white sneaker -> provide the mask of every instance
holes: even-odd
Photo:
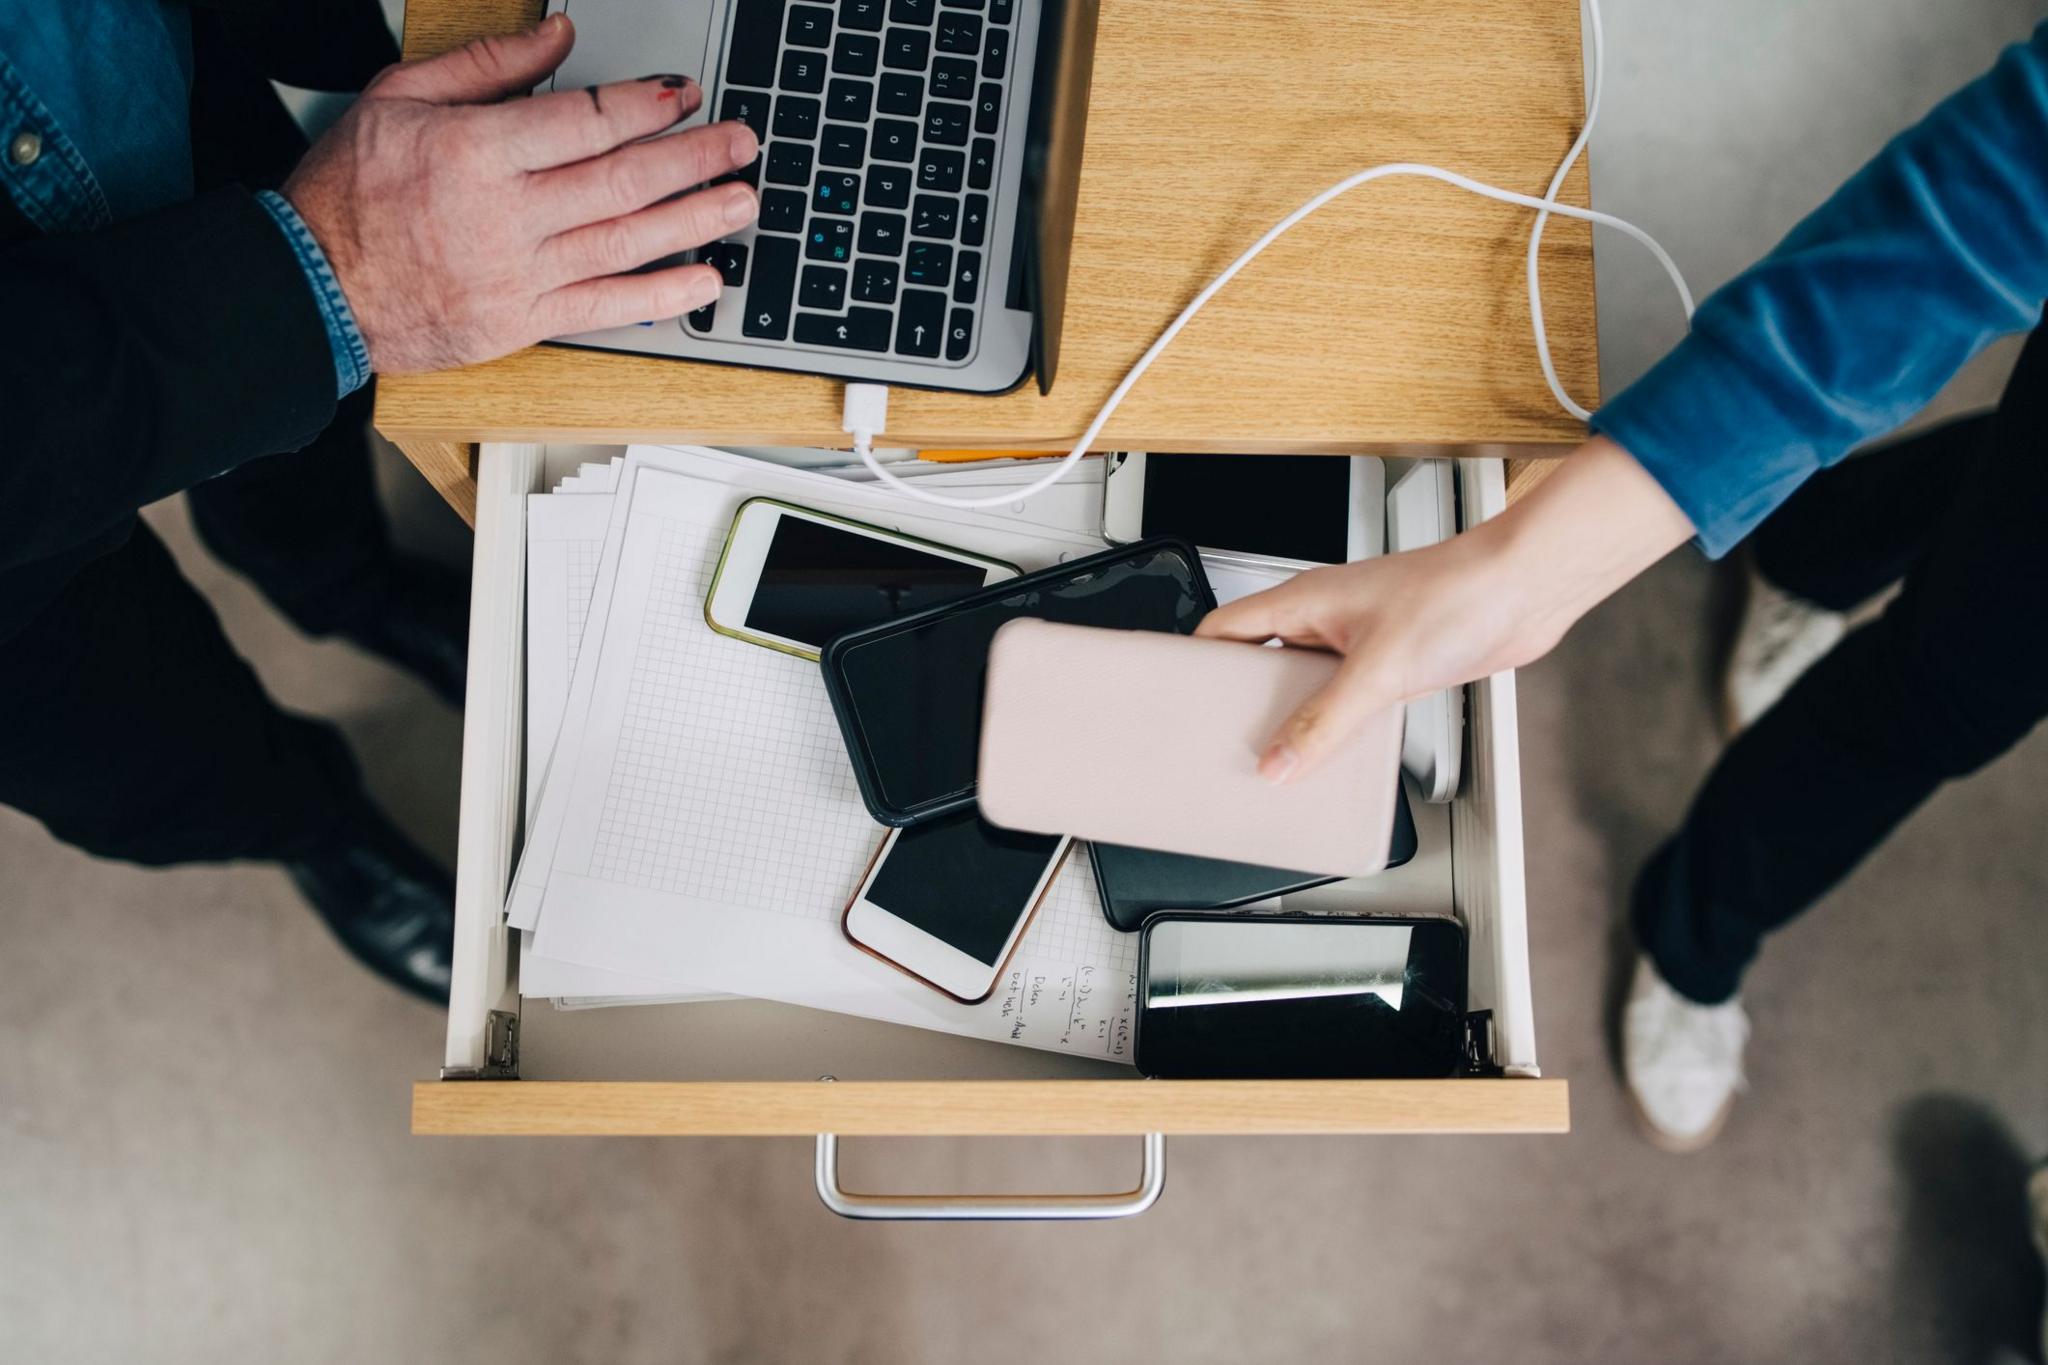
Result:
[[[1772,585],[1752,565],[1747,569],[1748,589],[1744,608],[1724,678],[1722,704],[1724,729],[1731,738],[1769,709],[1799,677],[1842,639],[1848,627],[1848,614],[1823,609]]]
[[[2028,1188],[2033,1236],[2036,1247],[2044,1261],[2048,1261],[2048,1163],[2036,1168],[2030,1179]],[[2042,1328],[2042,1343],[2043,1359],[2048,1361],[2048,1313],[2044,1313]]]
[[[1623,1070],[1630,1096],[1651,1140],[1669,1151],[1690,1152],[1708,1145],[1724,1125],[1738,1091],[1746,1088],[1741,1059],[1750,1028],[1739,1000],[1706,1007],[1683,997],[1661,978],[1646,955],[1639,958],[1623,1020]]]

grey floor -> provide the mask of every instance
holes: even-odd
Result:
[[[2025,1161],[2048,1150],[2048,858],[2048,738],[1941,794],[1816,913],[1776,940],[1751,979],[1753,1086],[1720,1144],[1695,1158],[1666,1157],[1637,1139],[1611,1071],[1607,1025],[1619,891],[1714,757],[1708,685],[1722,585],[1702,561],[1680,554],[1602,608],[1524,680],[1522,709],[1535,987],[1545,1070],[1574,1081],[1571,1137],[1509,1140],[1177,1140],[1166,1199],[1134,1224],[1084,1228],[898,1228],[841,1224],[808,1191],[808,1146],[794,1141],[431,1141],[407,1136],[407,1086],[438,1060],[439,1020],[349,967],[274,870],[249,868],[137,872],[62,849],[22,816],[0,810],[0,1360],[800,1361],[1421,1359],[1551,1361],[1982,1360],[2026,1342],[2042,1293],[2016,1201]],[[1656,230],[1704,287],[1764,248],[1885,137],[2042,15],[2038,0],[1613,2],[1608,122],[1594,149],[1597,201]],[[452,848],[459,720],[415,686],[339,645],[307,643],[196,551],[176,503],[151,513],[281,699],[344,724],[382,796],[444,853]],[[1116,1175],[1129,1154],[1113,1144],[865,1144],[855,1160],[872,1179],[1029,1185]],[[1678,332],[1648,262],[1603,242],[1600,275],[1606,382],[1624,383]],[[408,541],[460,557],[464,536],[401,464],[383,470]],[[1995,356],[1946,400],[1962,406],[1996,392]]]

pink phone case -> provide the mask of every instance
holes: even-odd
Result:
[[[1384,868],[1390,842],[1400,755],[1402,712],[1398,706],[1376,715],[1315,770],[1276,788],[1256,772],[1263,746],[1294,708],[1332,678],[1341,661],[1332,654],[1150,632],[1112,630],[1019,619],[998,630],[989,655],[979,762],[978,798],[983,816],[997,826],[1330,875],[1368,875]]]

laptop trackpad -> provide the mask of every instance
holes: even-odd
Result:
[[[662,0],[658,3],[633,3],[629,0],[549,0],[549,13],[567,11],[577,28],[574,50],[552,79],[552,89],[561,90],[630,79],[653,73],[686,75],[705,84],[714,15],[724,12],[720,0]],[[688,121],[693,124],[708,119],[708,109]]]

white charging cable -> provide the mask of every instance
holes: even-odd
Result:
[[[1558,202],[1557,194],[1588,142],[1599,113],[1604,62],[1604,40],[1598,0],[1587,0],[1593,49],[1587,119],[1541,198],[1490,185],[1442,168],[1418,163],[1387,163],[1359,171],[1325,189],[1275,224],[1187,303],[1117,385],[1073,448],[1047,474],[1020,490],[1005,490],[978,497],[951,497],[921,489],[894,474],[873,456],[873,441],[886,427],[887,386],[865,382],[846,385],[842,427],[852,435],[854,452],[881,482],[922,503],[969,509],[987,508],[1019,503],[1053,486],[1088,452],[1130,389],[1196,314],[1265,249],[1308,216],[1357,187],[1384,178],[1400,176],[1431,178],[1481,196],[1535,210],[1537,217],[1530,236],[1526,266],[1533,336],[1546,383],[1562,408],[1583,422],[1591,414],[1564,391],[1553,364],[1541,302],[1539,255],[1541,239],[1549,217],[1555,214],[1614,228],[1646,247],[1671,279],[1690,321],[1695,301],[1677,265],[1655,239],[1635,225],[1610,214]]]

